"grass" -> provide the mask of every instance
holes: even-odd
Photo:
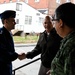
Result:
[[[36,43],[37,42],[39,37],[35,35],[36,36],[28,35],[26,37],[18,36],[13,36],[14,43]]]

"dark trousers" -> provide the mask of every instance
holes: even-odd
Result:
[[[51,69],[49,68],[44,67],[42,63],[41,62],[40,69],[38,75],[48,75],[46,73]]]

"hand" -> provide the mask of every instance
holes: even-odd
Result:
[[[25,53],[21,53],[20,55],[19,53],[18,59],[21,60],[25,59],[26,57]]]

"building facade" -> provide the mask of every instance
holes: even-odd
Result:
[[[1,5],[3,3],[16,2],[22,1],[26,3],[32,7],[40,11],[41,13],[49,15],[53,15],[54,12],[57,7],[58,6],[63,3],[67,2],[71,2],[75,3],[75,0],[0,0]]]
[[[0,4],[0,13],[1,13],[6,10],[15,10],[16,12],[16,16],[15,20],[16,20],[15,30],[24,32],[25,33],[34,33],[32,32],[36,33],[40,33],[44,31],[44,28],[42,24],[45,17],[45,15],[41,13],[37,10],[33,8],[24,2],[22,1],[18,2],[15,2],[11,3],[13,2],[9,3]],[[1,19],[0,21],[0,28],[2,26]]]

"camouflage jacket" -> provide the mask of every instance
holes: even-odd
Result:
[[[55,57],[52,62],[51,67],[51,75],[75,75],[75,31],[72,32],[62,40],[61,44],[60,49],[57,53]]]

